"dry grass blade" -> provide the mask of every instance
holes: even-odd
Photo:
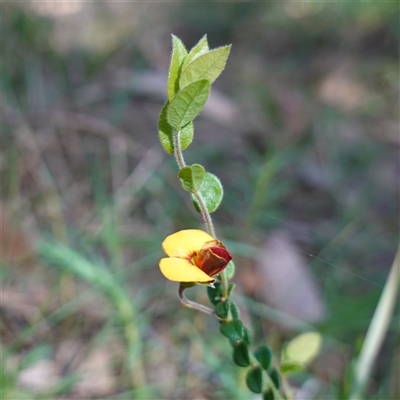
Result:
[[[120,322],[122,326],[127,347],[127,359],[132,381],[132,388],[139,389],[145,391],[146,385],[146,381],[143,362],[142,361],[142,341],[138,329],[137,314],[132,302],[123,288],[106,267],[92,263],[81,256],[69,248],[60,244],[47,242],[42,241],[39,246],[38,252],[47,261],[64,269],[91,284],[98,287],[107,297],[112,305],[116,308]]]
[[[356,400],[362,398],[365,389],[371,374],[372,368],[384,339],[386,333],[389,326],[390,320],[396,303],[396,299],[398,294],[400,273],[400,247],[399,247],[390,271],[388,278],[371,322],[359,357],[355,367],[355,376],[353,386],[351,393],[350,400]]]

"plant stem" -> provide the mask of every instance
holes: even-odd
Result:
[[[178,295],[180,300],[183,307],[191,308],[196,309],[204,313],[211,315],[215,315],[215,311],[208,307],[193,301],[188,300],[183,293],[186,288],[182,285],[179,286]]]
[[[208,233],[214,238],[216,238],[216,236],[211,216],[208,211],[201,195],[198,191],[194,191],[192,192],[196,199],[198,203],[204,221],[207,228]]]
[[[174,155],[177,163],[180,169],[184,168],[186,165],[182,152],[180,144],[180,131],[174,131],[173,135],[173,139]]]
[[[216,236],[211,216],[207,209],[206,205],[200,193],[196,189],[192,193],[196,199],[200,209],[204,223],[205,223],[207,231],[212,237],[216,239]],[[180,131],[174,131],[173,138],[174,156],[178,165],[180,169],[184,168],[186,165],[183,155],[180,143]],[[225,270],[219,274],[222,286],[223,293],[223,297],[228,299],[228,281]]]

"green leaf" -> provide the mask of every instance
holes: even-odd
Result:
[[[228,298],[231,294],[231,293],[233,290],[235,286],[235,284],[233,283],[229,283],[228,290]]]
[[[215,305],[219,302],[223,294],[222,289],[222,284],[219,282],[215,282],[214,285],[214,287],[210,286],[207,286],[207,293],[211,303]]]
[[[284,362],[280,364],[280,370],[282,373],[283,374],[287,374],[296,373],[301,371],[304,369],[304,365],[302,364],[297,363],[293,362]]]
[[[225,336],[233,341],[238,341],[244,338],[245,333],[244,332],[244,326],[241,320],[235,319],[236,320],[225,321],[227,322],[222,322],[222,323],[220,327],[220,332]]]
[[[213,174],[206,172],[206,174],[203,183],[198,191],[202,198],[204,202],[209,213],[216,211],[220,204],[222,200],[223,196],[223,188],[221,183],[219,179]],[[200,208],[196,199],[192,194],[192,199],[196,209],[200,214]]]
[[[182,185],[183,189],[189,192],[191,192],[198,189],[202,183],[204,179],[205,174],[205,170],[203,166],[199,164],[194,164],[191,166],[187,166],[181,169],[178,175]]]
[[[225,319],[228,317],[229,312],[231,303],[230,300],[225,300],[227,301],[221,301],[216,304],[215,311],[216,315],[220,318]]]
[[[299,335],[290,341],[286,347],[283,353],[282,358],[284,362],[293,362],[298,364],[307,365],[311,360],[317,356],[320,350],[322,343],[322,336],[317,332],[309,332]]]
[[[186,166],[180,170],[178,174],[178,176],[180,180],[182,186],[185,191],[192,192],[193,188],[192,181],[192,171],[190,166]]]
[[[210,92],[210,83],[206,78],[192,83],[181,90],[172,98],[168,107],[167,108],[167,122],[178,131],[182,127],[189,123],[199,114],[207,100]]]
[[[260,366],[255,366],[249,370],[246,376],[246,383],[248,387],[252,392],[257,393],[261,393],[262,391],[263,383],[263,379],[262,370]]]
[[[194,164],[191,166],[192,174],[192,184],[194,189],[197,191],[202,184],[204,180],[205,174],[205,170],[203,166],[199,164]]]
[[[171,99],[178,92],[179,88],[179,80],[181,69],[183,62],[188,54],[188,53],[184,45],[180,39],[174,35],[172,35],[172,53],[170,66],[168,76],[168,98]]]
[[[167,109],[169,105],[169,100],[164,105],[160,113],[158,125],[158,134],[160,142],[165,151],[170,154],[174,154],[173,135],[174,130],[170,125],[167,120]],[[179,137],[181,148],[183,150],[187,148],[191,143],[193,139],[193,123],[189,122],[191,123],[188,124],[180,130]]]
[[[273,392],[272,389],[271,389],[267,390],[267,391],[263,393],[263,400],[275,400],[275,397]]]
[[[254,353],[254,355],[257,360],[266,371],[269,367],[270,367],[272,359],[272,352],[268,346],[260,346]]]
[[[271,368],[268,372],[271,379],[275,385],[277,389],[279,389],[281,385],[281,379],[279,373],[276,368]]]
[[[234,276],[235,272],[235,265],[233,261],[231,260],[227,265],[225,269],[226,273],[227,280],[231,280]]]
[[[243,329],[243,339],[249,346],[250,342],[250,334],[248,329],[244,326]]]
[[[231,300],[230,312],[231,310],[231,315],[233,319],[239,319],[240,315],[239,309],[237,305],[232,301]]]
[[[250,365],[250,359],[248,349],[248,347],[246,343],[242,341],[236,342],[233,348],[233,359],[237,366],[246,367]]]
[[[183,61],[181,72],[185,69],[188,64],[201,55],[209,51],[208,40],[207,42],[207,37],[205,34],[199,41],[190,51],[184,62]]]
[[[228,56],[230,51],[231,45],[221,47],[217,48],[203,54],[188,63],[187,67],[183,69],[179,81],[179,85],[181,89],[185,87],[191,83],[201,79],[208,79],[212,84],[222,72],[224,70]]]

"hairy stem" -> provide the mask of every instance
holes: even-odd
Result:
[[[198,203],[202,216],[202,217],[207,228],[208,233],[214,238],[216,238],[216,236],[211,216],[207,209],[203,199],[201,195],[198,191],[194,191],[192,192],[196,199]]]
[[[174,155],[178,165],[180,169],[184,168],[186,165],[182,152],[180,144],[180,131],[174,131],[173,135],[173,139]]]
[[[205,223],[207,231],[212,237],[216,239],[215,231],[210,213],[208,211],[203,199],[201,195],[198,191],[193,191],[193,194],[196,199],[200,209],[204,223]],[[182,152],[180,141],[180,131],[174,131],[173,137],[174,155],[177,163],[180,169],[184,168],[186,165]],[[225,270],[219,274],[221,281],[223,293],[223,297],[226,298],[228,297],[228,281]]]

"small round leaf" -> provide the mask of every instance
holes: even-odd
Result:
[[[254,355],[257,360],[266,371],[269,367],[270,367],[272,359],[272,353],[269,347],[267,346],[260,346],[254,353]]]
[[[225,300],[227,301],[221,301],[216,304],[215,311],[216,315],[220,318],[225,319],[227,318],[229,313],[231,302],[230,300]]]
[[[311,360],[317,356],[320,350],[322,343],[322,337],[319,333],[315,332],[308,332],[303,334],[299,335],[290,341],[286,347],[283,353],[283,360],[289,362],[294,362],[300,364],[307,365]]]
[[[186,166],[180,170],[178,174],[179,179],[184,190],[190,192],[193,190],[192,181],[192,175],[191,168],[190,166]]]
[[[201,185],[204,179],[205,174],[205,170],[203,166],[199,164],[194,164],[191,166],[186,166],[179,171],[178,176],[181,182],[182,186],[185,191],[191,192],[198,189]]]
[[[246,383],[248,387],[252,392],[257,393],[261,393],[262,391],[263,383],[263,379],[262,370],[260,366],[255,366],[249,370],[246,376]]]
[[[194,164],[191,166],[192,176],[192,183],[194,190],[197,190],[202,184],[204,180],[206,172],[203,166],[199,164]]]
[[[227,321],[222,323],[220,327],[220,332],[225,336],[233,341],[238,341],[244,338],[245,332],[244,334],[245,328],[241,320],[235,319],[237,320],[233,320]]]
[[[233,359],[237,366],[246,367],[250,365],[250,360],[248,348],[247,344],[242,341],[238,341],[240,342],[236,342],[233,348]]]
[[[223,196],[223,188],[221,183],[219,179],[213,174],[206,172],[203,182],[198,191],[198,193],[202,198],[209,213],[216,211],[220,204],[222,200]],[[196,209],[200,214],[200,208],[196,199],[194,195],[192,195],[192,199]]]

